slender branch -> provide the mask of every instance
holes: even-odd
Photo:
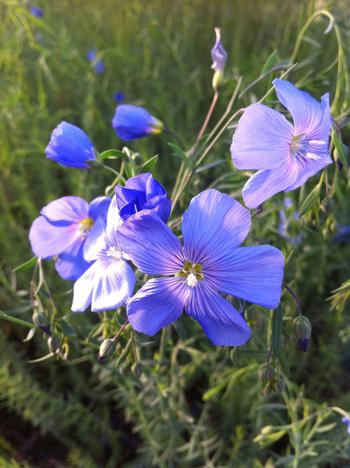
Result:
[[[292,297],[296,305],[298,314],[301,315],[302,315],[301,305],[299,300],[298,298],[291,288],[284,282],[283,281],[283,286],[289,293]]]
[[[125,322],[118,331],[112,339],[114,340],[112,341],[117,341],[117,340],[119,337],[123,332],[130,324],[128,320],[125,321]]]

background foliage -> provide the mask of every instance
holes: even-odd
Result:
[[[349,239],[340,228],[350,224],[348,155],[337,134],[333,132],[334,165],[291,194],[292,206],[285,209],[283,194],[272,199],[254,219],[254,229],[247,243],[267,242],[283,249],[287,259],[286,282],[292,287],[313,327],[310,349],[305,355],[298,349],[292,326],[296,306],[287,291],[277,314],[253,306],[248,312],[254,340],[241,349],[213,348],[196,324],[185,318],[152,340],[127,331],[118,341],[116,353],[102,364],[97,359],[100,340],[114,334],[124,319],[117,314],[70,314],[71,285],[58,279],[51,265],[45,263],[40,296],[53,326],[60,353],[52,353],[55,347],[40,330],[21,343],[33,326],[30,293],[32,270],[12,271],[31,256],[27,231],[44,203],[71,193],[92,199],[111,181],[108,173],[64,170],[43,157],[50,133],[61,119],[76,123],[88,133],[98,149],[123,148],[110,126],[115,106],[112,94],[122,90],[128,102],[143,104],[181,138],[183,150],[191,147],[211,100],[210,49],[214,41],[213,26],[222,27],[224,45],[229,54],[225,84],[209,130],[222,115],[236,86],[240,83],[233,111],[261,98],[270,89],[271,79],[296,62],[289,79],[318,96],[330,91],[333,111],[344,144],[350,144],[349,118],[350,98],[349,75],[350,1],[287,1],[225,0],[214,2],[203,0],[126,0],[40,2],[45,14],[41,20],[30,15],[30,5],[16,0],[2,0],[0,31],[0,177],[0,283],[1,320],[0,325],[0,461],[3,466],[66,466],[70,467],[123,466],[294,466],[347,466],[350,462],[350,439],[340,419],[350,407],[350,323],[347,300],[350,293]],[[177,217],[192,196],[210,185],[239,198],[247,173],[235,172],[228,155],[234,120],[202,164],[221,161],[217,166],[201,166],[181,193]],[[171,193],[181,161],[168,144],[170,135],[134,142],[130,146],[145,161],[157,153],[156,175]],[[264,391],[257,369],[269,359],[276,372],[276,392]],[[106,66],[105,74],[97,75],[85,55],[89,48],[97,49]],[[335,21],[313,14],[328,8]],[[280,229],[281,210],[285,210],[287,232]],[[273,92],[264,101],[274,102]],[[119,170],[120,160],[110,162]],[[260,75],[258,83],[247,88]]]

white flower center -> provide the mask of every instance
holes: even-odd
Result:
[[[107,252],[107,256],[112,258],[116,261],[118,261],[122,259],[122,251],[113,246],[114,247],[110,247]]]
[[[198,282],[198,280],[195,275],[194,273],[190,273],[187,277],[187,282],[188,286],[193,287],[197,286]]]

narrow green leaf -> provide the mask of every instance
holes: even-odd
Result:
[[[98,158],[99,160],[112,159],[116,159],[124,156],[124,153],[122,151],[114,149],[108,149],[110,150],[106,150],[99,154]]]
[[[62,318],[60,321],[61,328],[63,333],[65,336],[69,336],[71,337],[76,336],[76,332],[66,320]]]
[[[185,163],[188,168],[193,168],[193,164],[191,160],[188,156],[180,147],[173,143],[168,143],[168,146],[172,149],[174,156],[178,157],[180,159]]]
[[[144,163],[141,168],[142,172],[152,172],[158,161],[158,155],[155,155]]]
[[[32,257],[32,258],[23,263],[15,268],[13,271],[14,272],[20,272],[28,270],[35,267],[36,264],[38,259],[36,258],[38,257]]]
[[[261,75],[268,71],[276,65],[278,61],[278,54],[277,50],[274,50],[269,56],[265,62],[261,70]]]
[[[308,211],[314,207],[319,201],[320,191],[321,187],[318,183],[307,196],[303,202],[302,203],[299,209],[299,215],[301,216]]]
[[[272,349],[275,355],[276,354],[277,354],[279,350],[280,346],[282,331],[283,321],[283,310],[281,306],[279,306],[275,311],[274,309],[272,320]]]
[[[281,350],[280,348],[278,355],[278,359],[282,370],[284,375],[287,377],[291,376],[290,375],[290,372],[289,363],[286,355],[282,348]]]

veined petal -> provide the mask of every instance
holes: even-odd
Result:
[[[88,217],[88,203],[83,199],[79,197],[73,196],[66,196],[53,201],[46,206],[41,210],[41,214],[51,222],[51,223],[68,224],[78,223],[84,219]]]
[[[84,242],[82,238],[78,238],[61,254],[60,254],[55,264],[55,268],[58,273],[63,279],[68,280],[75,281],[88,269],[91,264],[84,259]]]
[[[185,307],[185,312],[199,322],[208,337],[214,345],[229,346],[238,346],[246,343],[250,336],[250,329],[240,313],[226,300],[222,297],[212,288],[203,282],[201,282],[196,287],[192,288],[190,296]]]
[[[99,267],[98,262],[94,262],[76,282],[75,281],[73,292],[73,301],[71,309],[74,312],[84,312],[89,306],[91,302],[93,288],[94,286],[94,279]]]
[[[119,210],[116,195],[114,195],[111,202],[107,213],[106,236],[106,242],[110,245],[117,246],[118,244],[116,232],[122,223],[122,220],[119,214]]]
[[[315,160],[298,158],[296,162],[298,170],[298,175],[294,184],[289,186],[284,189],[285,192],[291,191],[303,185],[307,180],[318,172],[323,169],[328,165],[333,163],[333,162],[329,155],[327,154]]]
[[[323,95],[320,103],[316,100],[307,92],[300,90],[291,83],[285,80],[277,79],[273,81],[279,101],[288,109],[293,118],[295,130],[295,134],[306,134],[309,139],[322,139],[328,141],[331,125],[331,118],[329,106],[329,94]]]
[[[108,197],[102,196],[95,198],[89,205],[88,212],[88,217],[92,219],[96,222],[97,220],[100,216],[106,220],[108,209],[112,200]]]
[[[94,283],[92,295],[91,310],[97,312],[115,309],[126,303],[127,299],[132,295],[135,285],[136,279],[133,271],[126,261],[120,260],[109,263],[111,264],[99,261],[96,261],[98,270],[94,278]]]
[[[83,248],[83,253],[86,261],[90,262],[97,259],[98,253],[107,248],[107,244],[105,232],[106,224],[105,220],[101,217],[99,217],[92,227],[85,240]]]
[[[134,330],[138,331],[150,336],[154,335],[162,328],[177,320],[182,313],[184,305],[185,304],[189,293],[189,289],[183,280],[176,278],[156,278],[148,281],[129,301],[127,307],[128,318]]]
[[[296,161],[292,161],[277,169],[269,170],[259,171],[250,178],[243,187],[242,194],[245,203],[248,208],[255,208],[274,195],[285,190],[296,182],[299,174],[298,165]]]
[[[134,215],[121,225],[117,233],[118,240],[120,249],[127,254],[138,268],[138,269],[147,274],[156,275],[171,275],[182,269],[184,262],[182,252],[181,245],[178,239],[171,231],[167,225],[155,214],[150,212],[146,213],[141,211]]]
[[[252,104],[247,108],[239,121],[237,128],[233,136],[231,148],[231,152],[234,163],[238,169],[274,169],[280,166],[286,162],[289,156],[290,150],[290,142],[293,136],[293,130],[292,126],[285,118],[282,114],[262,104]]]
[[[184,249],[186,259],[198,263],[207,262],[224,255],[226,250],[230,251],[244,240],[248,233],[250,228],[251,220],[249,211],[245,208],[233,198],[214,189],[210,189],[203,192],[192,199],[188,208],[183,217],[182,230],[184,241]]]
[[[63,252],[81,235],[79,230],[75,224],[71,224],[60,226],[56,226],[52,224],[43,216],[40,216],[35,219],[30,229],[29,236],[30,241],[33,253],[38,257],[45,259],[61,254]]]
[[[283,276],[284,264],[284,258],[281,251],[269,245],[258,246],[240,247],[232,250],[231,254],[221,260],[220,263],[205,271],[205,276],[210,282],[214,288],[222,292],[268,308],[276,308],[280,300]]]

